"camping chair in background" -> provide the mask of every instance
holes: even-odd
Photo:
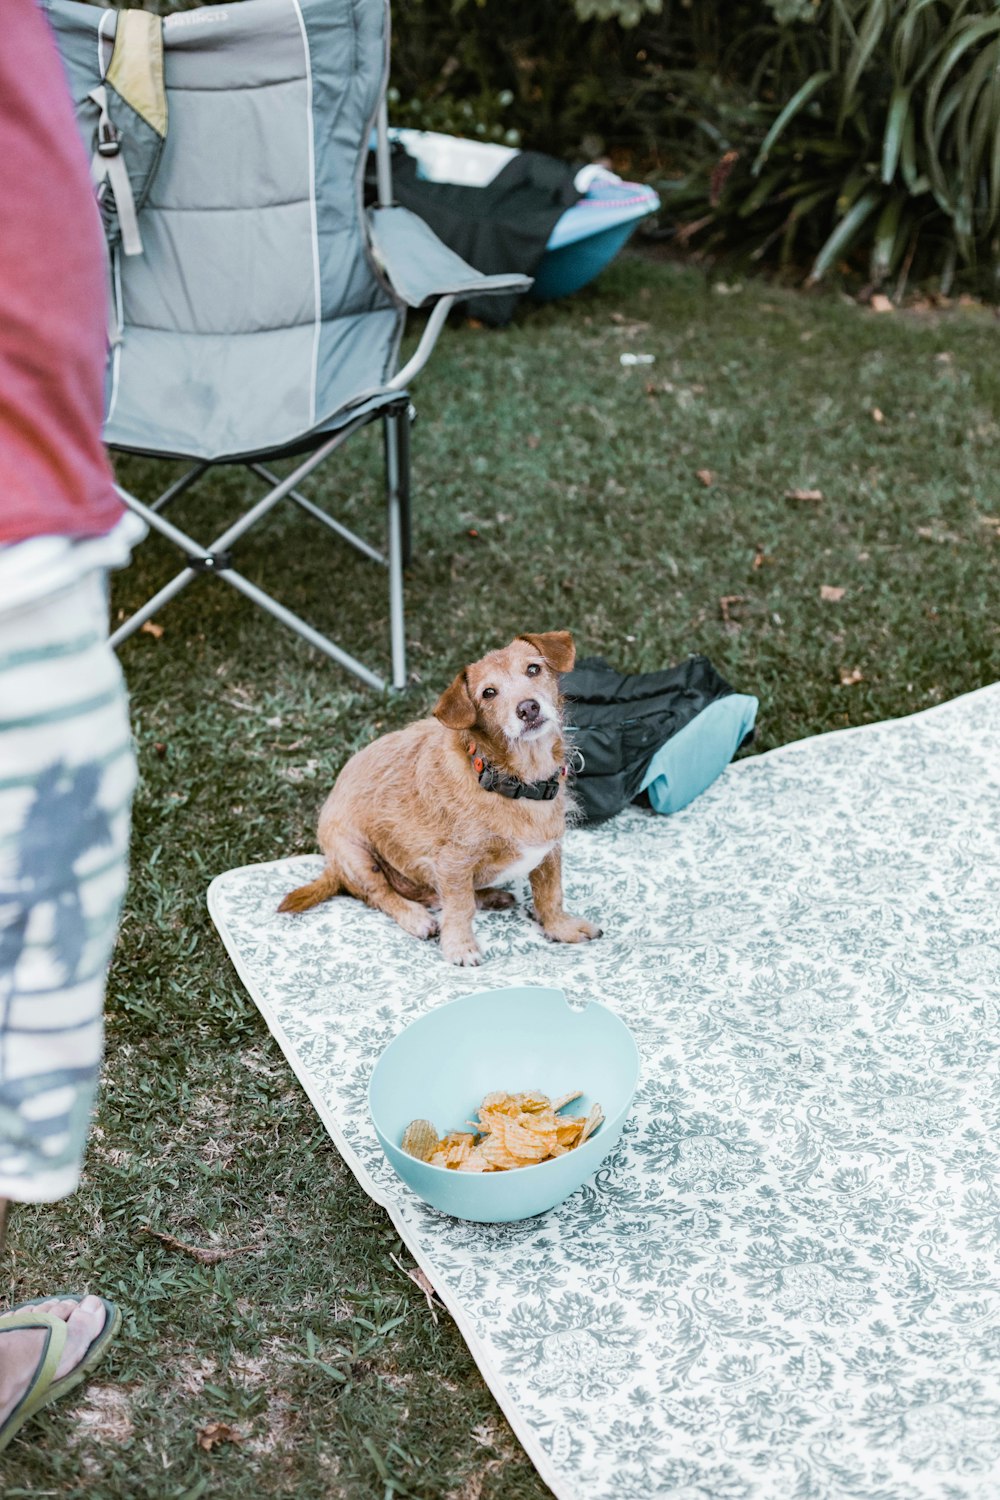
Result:
[[[116,647],[200,574],[215,574],[371,686],[385,687],[384,679],[237,571],[231,548],[252,527],[286,498],[388,572],[392,686],[406,685],[402,571],[410,553],[409,382],[425,366],[456,297],[526,290],[526,276],[483,276],[445,247],[418,217],[393,204],[385,102],[390,14],[386,0],[256,0],[156,17],[141,11],[100,10],[75,0],[43,0],[65,61],[84,139],[92,153],[110,247],[112,315],[105,438],[112,450],[187,460],[188,471],[150,504],[120,488],[123,502],[183,553],[183,569],[111,635]],[[388,540],[383,551],[352,531],[306,496],[300,488],[355,432],[375,420],[384,428]],[[243,465],[267,486],[266,493],[226,530],[205,546],[165,518],[165,509],[220,465]],[[378,204],[366,214],[363,205],[363,169],[372,128],[378,139]],[[399,352],[407,308],[430,309],[417,349],[401,368]],[[271,467],[287,456],[299,459],[283,479]]]

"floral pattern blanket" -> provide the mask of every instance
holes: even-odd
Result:
[[[497,1399],[550,1489],[565,1500],[999,1500],[1000,1481],[1000,684],[907,719],[815,738],[736,764],[686,811],[666,819],[632,807],[608,825],[569,834],[564,859],[568,908],[602,922],[604,938],[578,947],[548,945],[523,909],[476,919],[488,959],[479,971],[456,970],[379,914],[340,898],[299,919],[274,914],[280,897],[319,869],[313,856],[231,871],[212,882],[209,907],[242,978],[356,1177],[385,1209],[455,1317]],[[593,1179],[555,1211],[524,1223],[493,1226],[452,1221],[417,1202],[385,1163],[367,1115],[366,1082],[379,1052],[408,1020],[452,997],[509,983],[554,983],[576,998],[598,997],[626,1018],[642,1051],[642,1080],[622,1143]]]

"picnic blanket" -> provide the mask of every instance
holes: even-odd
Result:
[[[310,856],[231,871],[212,882],[209,906],[237,969],[347,1163],[381,1205],[453,1314],[489,1386],[541,1475],[560,1500],[777,1500],[998,1500],[1000,1485],[1000,684],[905,719],[806,740],[734,765],[688,809],[666,819],[633,807],[600,828],[569,833],[564,860],[568,908],[601,921],[606,936],[582,947],[548,945],[522,910],[477,919],[488,960],[479,971],[455,970],[380,914],[341,898],[299,919],[274,913],[281,895],[319,870]],[[627,1019],[642,1052],[642,1081],[620,1146],[592,1180],[551,1214],[501,1227],[452,1221],[417,1202],[385,1163],[366,1113],[367,1077],[380,1051],[411,1017],[476,988],[532,982],[562,986],[571,999],[600,998]]]

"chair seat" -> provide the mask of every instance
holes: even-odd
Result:
[[[369,361],[369,373],[377,388],[366,392],[357,380],[342,380],[339,392],[327,386],[329,406],[313,423],[309,383],[281,384],[279,372],[288,341],[266,335],[248,336],[258,343],[252,352],[228,339],[229,350],[216,351],[204,345],[204,336],[173,335],[152,330],[131,330],[130,348],[120,361],[126,375],[105,424],[105,444],[121,453],[141,453],[149,458],[202,459],[215,463],[274,458],[291,453],[307,453],[328,435],[362,416],[376,416],[399,402],[406,394],[381,385],[379,366]],[[396,329],[385,324],[385,314],[369,314],[369,321],[356,320],[351,335],[368,355],[396,345]],[[361,366],[348,364],[344,370],[354,377]]]

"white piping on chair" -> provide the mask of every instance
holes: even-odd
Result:
[[[98,25],[96,38],[97,42],[98,64],[101,79],[105,77],[107,64],[104,59],[104,48],[106,40],[104,36],[104,26],[107,19],[118,14],[114,9],[108,9],[102,12]]]
[[[118,398],[122,340],[121,336],[124,328],[123,297],[122,292],[120,258],[116,250],[109,251],[111,268],[109,295],[114,298],[115,325],[119,335],[111,350],[112,373],[111,391],[104,424],[110,423]]]
[[[314,140],[313,86],[309,41],[299,0],[292,0],[302,38],[306,69],[309,166],[310,178],[310,205],[314,286],[314,322],[312,368],[310,395],[310,429],[316,425],[319,344],[321,329],[321,292],[316,195],[316,172]]]

